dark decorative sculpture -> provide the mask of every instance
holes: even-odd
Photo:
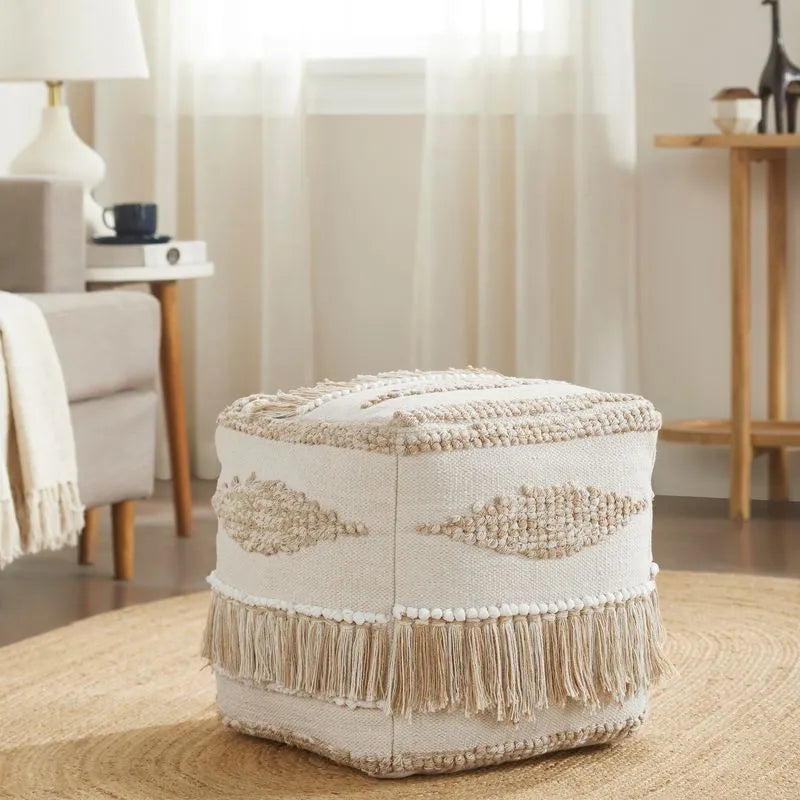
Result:
[[[800,68],[789,59],[784,49],[781,39],[779,0],[762,0],[762,5],[771,5],[772,21],[772,43],[770,52],[759,82],[758,92],[762,106],[761,119],[758,126],[758,133],[764,133],[767,129],[768,103],[771,95],[773,100],[775,120],[775,131],[781,134],[784,130],[784,106],[787,113],[788,132],[794,133],[796,129],[796,116],[798,97],[800,93]]]

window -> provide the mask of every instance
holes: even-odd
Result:
[[[421,114],[425,105],[424,60],[433,53],[465,59],[478,55],[496,57],[499,66],[520,53],[543,55],[550,60],[563,51],[570,5],[567,1],[545,4],[545,0],[183,0],[179,28],[183,32],[179,46],[181,63],[191,67],[195,92],[203,95],[202,106],[210,113],[241,115],[262,109],[266,98],[277,109],[285,96],[280,81],[298,74],[292,64],[302,63],[305,80],[304,103],[309,114]]]
[[[194,61],[248,61],[261,58],[268,53],[283,53],[293,50],[310,59],[418,59],[424,57],[444,39],[451,43],[457,39],[462,56],[471,50],[478,54],[490,41],[493,54],[512,55],[518,46],[521,33],[531,34],[542,30],[544,25],[543,0],[190,0],[186,5],[187,54]]]

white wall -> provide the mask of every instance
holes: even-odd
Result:
[[[644,372],[642,389],[667,417],[726,417],[729,413],[730,339],[727,151],[654,149],[652,142],[654,133],[687,133],[712,131],[709,98],[723,86],[747,86],[755,90],[770,45],[769,11],[756,0],[655,0],[635,3],[635,29],[639,165],[638,248],[641,277]],[[656,470],[656,490],[662,493],[707,496],[728,496],[728,458],[726,449],[664,444],[660,447]],[[753,176],[753,414],[765,416],[766,307],[763,166],[755,166]],[[800,304],[797,297],[797,236],[790,235],[790,324],[790,410],[800,414],[800,381],[798,335],[800,331]],[[783,3],[783,34],[789,55],[800,61],[800,7]],[[790,231],[797,230],[800,217],[797,165],[790,171]],[[765,459],[759,459],[754,475],[757,496],[765,497]]]

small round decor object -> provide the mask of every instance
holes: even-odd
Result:
[[[761,117],[761,101],[749,88],[743,87],[723,88],[711,98],[712,110],[712,119],[717,127],[724,133],[728,135],[754,133]]]

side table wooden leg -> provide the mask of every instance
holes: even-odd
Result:
[[[731,381],[731,455],[730,518],[746,520],[750,517],[751,470],[752,455],[750,377],[751,364],[750,343],[750,259],[751,241],[750,210],[750,156],[745,148],[732,148],[730,152],[730,188],[732,336],[731,343],[732,362]]]
[[[192,519],[191,486],[181,357],[180,328],[177,286],[175,280],[151,283],[152,291],[159,301],[161,308],[161,377],[163,386],[172,478],[177,534],[184,537],[191,535]]]
[[[783,421],[787,416],[787,277],[786,273],[787,223],[787,160],[785,151],[778,151],[767,162],[768,249],[768,418]],[[769,496],[771,500],[789,500],[788,471],[788,456],[786,448],[776,448],[769,452]]]
[[[84,528],[80,535],[78,550],[78,563],[81,565],[90,565],[94,563],[95,552],[100,522],[100,507],[91,507],[85,509],[84,516]]]

